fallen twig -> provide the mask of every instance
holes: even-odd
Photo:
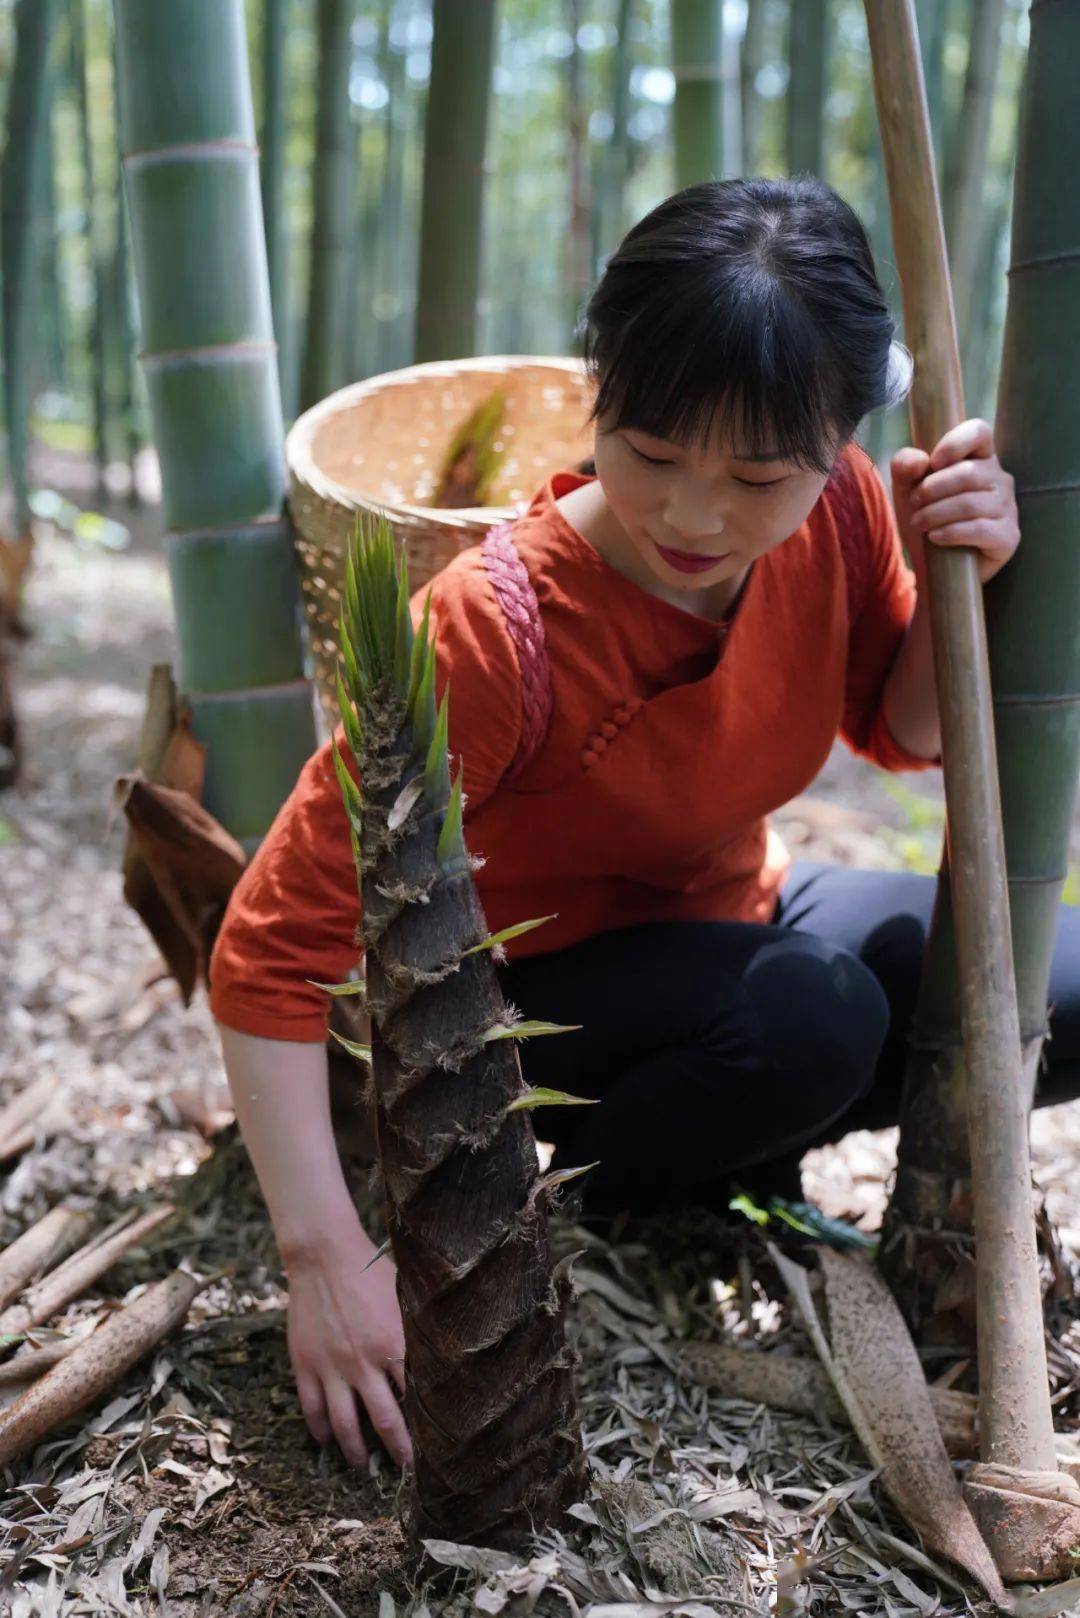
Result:
[[[132,1210],[121,1216],[71,1256],[68,1260],[23,1293],[19,1301],[0,1313],[0,1336],[24,1333],[29,1327],[42,1323],[58,1310],[78,1296],[95,1280],[148,1234],[176,1213],[175,1206],[167,1203],[135,1216]]]
[[[742,1398],[795,1413],[815,1416],[823,1412],[830,1420],[850,1425],[849,1415],[823,1367],[808,1358],[740,1348],[724,1343],[687,1341],[679,1345],[679,1355],[690,1373],[704,1386],[715,1387],[731,1398]],[[930,1398],[948,1454],[955,1459],[972,1459],[979,1454],[976,1420],[978,1402],[976,1396],[949,1388],[929,1387]]]
[[[92,1213],[75,1209],[65,1204],[58,1204],[0,1253],[0,1309],[74,1248],[93,1225]]]
[[[16,1095],[0,1113],[0,1161],[6,1161],[28,1150],[47,1132],[47,1116],[49,1104],[54,1098],[59,1076],[52,1074],[38,1079]]]
[[[207,1284],[207,1280],[178,1269],[164,1279],[150,1284],[136,1300],[116,1312],[88,1337],[81,1340],[66,1358],[40,1378],[0,1418],[0,1464],[7,1464],[54,1428],[80,1411],[118,1380],[139,1358],[182,1321],[196,1295]]]

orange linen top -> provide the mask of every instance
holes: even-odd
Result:
[[[554,704],[549,730],[532,759],[510,784],[500,782],[517,750],[523,717],[517,653],[477,545],[465,550],[411,597],[414,626],[430,586],[436,631],[438,696],[450,678],[449,747],[455,771],[462,760],[467,845],[487,861],[474,877],[490,930],[555,912],[556,918],[508,943],[509,960],[557,950],[603,930],[646,921],[705,919],[771,920],[789,857],[766,817],[813,781],[839,732],[853,749],[891,771],[927,765],[898,746],[879,710],[882,687],[914,608],[915,581],[904,561],[892,507],[871,458],[855,443],[844,452],[864,508],[866,535],[851,555],[851,522],[831,480],[800,529],[754,563],[729,625],[721,626],[649,593],[617,570],[565,520],[554,501],[590,479],[571,471],[553,475],[514,524],[513,537],[536,592],[547,643]],[[305,981],[340,982],[361,957],[357,884],[343,804],[327,742],[311,757],[231,897],[211,961],[211,1011],[221,1023],[252,1035],[298,1041],[325,1040],[329,998]]]

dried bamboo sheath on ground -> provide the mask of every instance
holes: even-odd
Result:
[[[527,1093],[490,954],[487,930],[462,835],[461,778],[451,788],[447,756],[447,698],[436,715],[434,646],[428,641],[428,607],[414,641],[404,567],[395,568],[391,533],[383,527],[349,561],[342,643],[348,688],[338,694],[364,797],[339,761],[359,869],[379,1146],[406,1343],[406,1412],[416,1455],[415,1535],[507,1544],[556,1519],[581,1492],[583,1463],[575,1416],[572,1352],[564,1339],[564,1317],[571,1286],[566,1265],[552,1262],[547,1224],[552,1181],[540,1178],[533,1131],[526,1111],[509,1109]]]

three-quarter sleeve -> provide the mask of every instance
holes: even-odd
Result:
[[[327,1038],[328,996],[308,981],[341,982],[361,959],[360,900],[345,811],[328,741],[310,758],[230,898],[210,963],[210,1008],[217,1021],[242,1032],[272,1039],[318,1042]],[[516,752],[521,726],[520,680],[514,647],[483,568],[466,552],[431,582],[436,649],[436,691],[440,701],[449,679],[449,740],[452,774],[462,769],[466,821],[494,791]],[[414,627],[419,626],[427,585],[414,593],[410,605]],[[339,724],[335,739],[355,779],[357,773]]]
[[[847,669],[841,735],[854,752],[891,772],[926,769],[941,762],[908,752],[892,735],[881,705],[886,679],[902,644],[916,605],[915,576],[906,562],[892,505],[873,460],[859,445],[850,459],[862,508],[857,534],[858,556],[848,553],[850,615]]]

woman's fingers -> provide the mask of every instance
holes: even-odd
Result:
[[[330,1439],[330,1427],[322,1385],[316,1377],[308,1374],[298,1374],[296,1379],[299,1401],[310,1432],[317,1443],[323,1445]]]
[[[389,1358],[387,1362],[388,1373],[392,1376],[402,1394],[406,1391],[404,1355]]]
[[[401,1409],[385,1375],[370,1371],[359,1383],[359,1390],[374,1428],[384,1447],[399,1466],[408,1465],[412,1459],[411,1441]]]
[[[334,1435],[343,1454],[349,1463],[356,1466],[366,1466],[368,1458],[366,1447],[361,1436],[355,1393],[352,1387],[337,1374],[329,1374],[322,1380],[330,1422]]]

